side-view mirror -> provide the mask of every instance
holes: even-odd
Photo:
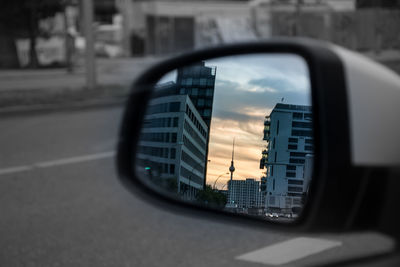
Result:
[[[120,179],[128,188],[149,200],[203,216],[310,231],[340,231],[371,228],[391,232],[391,225],[396,225],[400,219],[391,210],[388,203],[396,204],[400,202],[396,190],[400,185],[398,172],[400,164],[400,126],[397,117],[400,112],[397,102],[400,98],[400,77],[384,67],[358,54],[330,44],[304,39],[277,39],[266,42],[233,45],[194,52],[165,61],[147,71],[134,84],[124,115],[118,146],[118,167]]]

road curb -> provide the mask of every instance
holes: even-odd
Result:
[[[16,116],[20,115],[45,113],[59,111],[67,111],[109,107],[118,106],[123,106],[129,93],[126,87],[117,86],[109,86],[90,91],[86,90],[69,89],[47,90],[34,90],[7,92],[0,92],[0,116]]]

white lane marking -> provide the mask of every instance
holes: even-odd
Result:
[[[33,166],[16,166],[18,167],[13,167],[2,169],[0,169],[0,175],[8,174],[13,173],[25,171],[29,170],[33,168]]]
[[[286,264],[293,261],[298,260],[305,257],[342,245],[342,242],[338,241],[334,241],[316,238],[299,237],[279,243],[262,248],[236,257],[236,259],[241,260],[265,264],[274,265],[279,265]]]
[[[60,159],[51,161],[36,163],[35,166],[43,168],[56,166],[70,164],[82,162],[95,160],[105,158],[112,157],[116,154],[113,152],[105,152],[103,153],[92,154],[86,155],[73,157]]]
[[[45,168],[63,165],[78,163],[90,161],[107,158],[113,157],[116,153],[113,151],[107,151],[109,152],[104,152],[100,153],[77,156],[67,158],[63,158],[55,160],[40,162],[35,163],[31,165],[27,165],[11,167],[2,169],[0,169],[0,175],[3,175],[27,171],[37,168]]]

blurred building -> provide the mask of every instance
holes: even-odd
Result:
[[[200,62],[189,67],[185,67],[178,70],[177,81],[177,85],[179,90],[179,94],[185,94],[189,95],[193,103],[204,120],[208,127],[210,127],[213,104],[214,93],[216,73],[216,67],[212,67],[206,66],[204,62]]]
[[[232,180],[228,181],[228,195],[227,207],[232,208],[239,209],[258,208],[263,207],[263,202],[262,195],[260,189],[260,181],[255,181],[257,180],[250,178],[245,179],[247,180]]]
[[[145,146],[140,153],[148,154],[141,159],[145,160],[152,151],[158,151],[160,159],[154,158],[149,159],[156,168],[162,170],[158,175],[164,178],[169,178],[176,177],[179,185],[179,192],[189,192],[190,197],[194,197],[197,191],[202,189],[206,183],[206,174],[209,137],[208,133],[210,128],[215,83],[216,67],[205,66],[205,62],[201,62],[176,70],[176,77],[171,78],[171,81],[158,85],[153,96],[152,102],[155,106],[149,109],[146,115],[146,122],[149,127],[145,125],[145,129],[141,137],[141,141],[148,142],[157,141],[148,148]],[[180,106],[180,108],[175,107],[171,111],[172,105]],[[168,160],[164,158],[168,155],[163,153],[169,153]],[[148,161],[143,165],[150,165]],[[164,143],[160,148],[160,142]]]
[[[400,8],[400,0],[356,0],[356,4],[357,8]]]
[[[266,176],[267,183],[266,188],[266,208],[268,212],[291,213],[302,206],[302,197],[308,188],[308,184],[312,174],[312,157],[314,149],[313,144],[312,111],[310,106],[284,104],[278,103],[267,117],[264,123],[265,127],[263,140],[268,141],[268,147],[266,151],[263,151],[260,167],[267,169]]]
[[[119,0],[117,3],[118,8],[126,19],[125,38],[130,40],[129,48],[132,55],[149,54],[164,54],[179,53],[183,51],[189,51],[197,48],[247,39],[256,40],[251,20],[250,7],[247,1],[222,0],[220,1],[202,1],[196,0],[192,1],[158,0],[151,1],[145,0]]]
[[[155,97],[151,101],[145,117],[142,131],[138,148],[137,161],[138,170],[157,183],[162,184],[164,180],[171,179],[176,181],[177,190],[183,197],[191,199],[195,196],[197,191],[203,189],[204,183],[204,173],[206,161],[207,140],[208,128],[188,95],[172,95]],[[168,84],[156,89],[160,90],[167,89]]]
[[[177,70],[177,74],[176,83],[168,88],[168,90],[164,90],[160,92],[164,95],[188,95],[208,128],[210,130],[213,106],[216,72],[216,67],[206,66],[204,62],[199,62],[190,66],[186,66]],[[207,145],[206,148],[206,158],[208,158],[208,145],[210,136],[207,133],[206,140]],[[208,160],[205,162],[204,177],[206,177]],[[206,184],[206,180],[204,178],[204,185]]]
[[[159,95],[188,95],[207,126],[210,127],[213,107],[213,102],[215,85],[216,71],[216,67],[209,66],[205,66],[205,62],[199,62],[192,65],[183,67],[177,70],[176,82],[163,90],[156,93]]]

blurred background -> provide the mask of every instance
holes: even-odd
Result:
[[[275,36],[302,36],[329,41],[363,53],[376,60],[382,62],[400,73],[400,0],[225,0],[214,1],[136,0],[91,0],[93,16],[91,28],[94,35],[93,47],[96,57],[101,59],[96,64],[97,71],[106,72],[119,66],[137,68],[146,63],[139,59],[137,67],[134,58],[153,59],[196,49],[240,41],[259,40]],[[37,1],[18,0],[4,2],[0,11],[0,70],[30,70],[58,68],[70,73],[83,71],[86,44],[84,31],[85,15],[83,1],[75,0],[41,0]],[[117,77],[113,84],[119,84]]]

